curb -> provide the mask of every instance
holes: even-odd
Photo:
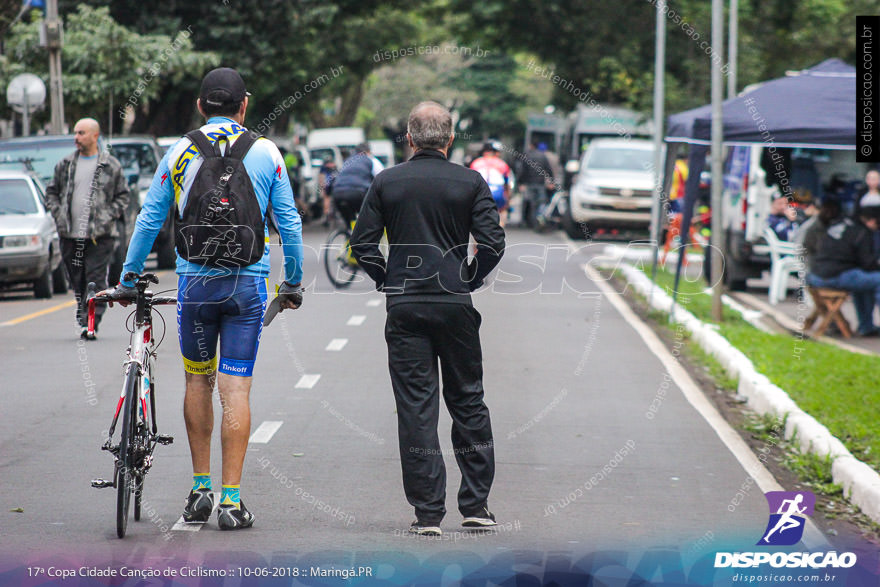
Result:
[[[833,436],[827,428],[797,406],[788,394],[757,371],[751,361],[717,332],[717,327],[702,322],[689,312],[677,305],[669,320],[684,324],[698,344],[718,361],[729,375],[738,377],[738,393],[746,398],[748,406],[760,414],[767,414],[781,418],[786,417],[785,438],[789,440],[795,438],[801,450],[832,458],[832,480],[843,487],[844,495],[876,523],[880,523],[880,475],[868,465],[854,457],[838,438]],[[613,268],[621,270],[630,285],[650,301],[652,307],[670,315],[672,307],[672,298],[661,289],[655,286],[645,274],[631,265],[622,263]]]

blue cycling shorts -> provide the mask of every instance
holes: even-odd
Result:
[[[492,187],[490,189],[497,208],[499,210],[503,209],[507,203],[504,194],[504,185],[500,186]]]
[[[179,341],[186,372],[197,374],[210,374],[217,370],[222,373],[248,377],[252,375],[262,330],[262,321],[267,302],[267,283],[265,278],[241,275],[218,277],[187,275],[180,275],[178,282],[178,301],[177,308]],[[219,366],[217,358],[218,337],[220,345]]]

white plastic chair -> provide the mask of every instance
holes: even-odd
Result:
[[[786,298],[788,289],[787,283],[790,274],[800,272],[804,267],[802,247],[796,243],[780,240],[769,225],[764,232],[764,237],[770,249],[771,263],[769,297],[770,304],[775,305]]]

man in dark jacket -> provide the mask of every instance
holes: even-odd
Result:
[[[863,336],[876,336],[880,331],[873,321],[874,306],[880,301],[880,268],[877,261],[877,254],[874,249],[872,232],[878,228],[878,218],[871,216],[860,215],[861,222],[844,216],[839,216],[830,222],[819,240],[811,270],[807,277],[808,284],[815,287],[825,287],[851,291],[858,319],[858,333]]]
[[[420,534],[440,535],[439,525],[445,514],[446,474],[437,433],[439,378],[437,360],[442,370],[444,399],[452,419],[452,442],[462,478],[457,500],[465,528],[494,526],[496,522],[486,503],[494,476],[494,451],[489,412],[483,400],[482,361],[479,333],[481,317],[472,304],[470,294],[499,262],[505,243],[496,204],[481,174],[449,162],[446,154],[453,141],[451,113],[435,102],[422,102],[410,112],[407,138],[415,153],[409,161],[380,173],[369,188],[351,239],[353,254],[386,297],[387,317],[385,331],[392,384],[397,406],[399,444],[405,493],[417,516],[409,531]],[[378,248],[383,231],[387,231],[389,250],[387,262]],[[475,257],[468,263],[469,235],[473,235],[477,248]]]
[[[62,255],[77,302],[76,319],[81,329],[80,336],[86,338],[87,305],[86,290],[88,282],[94,282],[99,290],[106,289],[108,267],[119,236],[118,222],[129,202],[129,189],[120,162],[107,152],[98,150],[99,124],[94,119],[86,118],[77,122],[74,128],[76,151],[63,159],[55,166],[53,181],[46,188],[47,206],[54,218],[60,238]],[[103,305],[97,305],[95,313],[96,328],[105,309]]]
[[[545,152],[538,147],[536,141],[532,141],[529,150],[519,157],[515,165],[518,188],[522,196],[522,224],[530,228],[535,227],[539,215],[548,201],[548,189],[553,189],[554,181],[553,171]]]

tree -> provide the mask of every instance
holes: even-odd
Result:
[[[307,0],[229,0],[207,3],[148,0],[91,0],[90,5],[106,5],[120,22],[143,34],[157,31],[171,36],[191,25],[195,49],[215,51],[223,65],[234,67],[240,71],[252,95],[248,116],[251,125],[264,119],[271,112],[280,110],[280,116],[274,116],[272,130],[284,133],[291,117],[308,120],[314,125],[350,124],[354,119],[363,94],[363,83],[369,73],[378,66],[370,57],[377,51],[414,42],[422,24],[415,10],[405,0],[345,0],[334,2],[315,2]],[[182,112],[193,113],[193,100],[205,70],[190,69],[187,79],[175,87],[165,87],[141,130],[155,133],[182,132],[191,116],[181,116]],[[310,85],[303,98],[292,103],[289,98]],[[61,0],[61,11],[71,10],[75,1]],[[341,76],[322,82],[331,70],[343,71]],[[178,119],[177,125],[169,124],[172,118]]]
[[[62,50],[63,84],[67,120],[90,116],[100,119],[109,117],[116,127],[123,118],[126,103],[136,112],[147,112],[164,85],[174,83],[190,68],[207,68],[219,62],[213,53],[194,51],[186,30],[173,39],[165,35],[143,35],[133,32],[115,21],[109,14],[109,9],[80,6],[77,11],[68,15],[66,20],[64,45]],[[7,54],[0,64],[0,83],[7,83],[12,76],[27,71],[37,74],[48,84],[48,59],[45,51],[38,43],[40,21],[15,24],[6,45]]]
[[[437,0],[435,9],[467,16],[452,19],[453,30],[467,40],[478,40],[504,51],[528,51],[564,79],[573,81],[582,91],[588,91],[600,101],[623,104],[645,111],[650,110],[653,77],[655,2],[643,0],[619,0],[611,3],[594,0],[485,0],[477,4],[463,0]],[[876,0],[746,0],[740,2],[738,87],[784,75],[786,70],[805,68],[833,56],[852,63],[855,58],[855,38],[852,32],[855,15],[876,12]],[[667,111],[677,111],[707,103],[710,92],[710,74],[711,4],[703,0],[670,0],[667,4]],[[570,108],[577,100],[567,89],[555,86],[555,101],[564,108]],[[726,55],[726,46],[718,49]]]

